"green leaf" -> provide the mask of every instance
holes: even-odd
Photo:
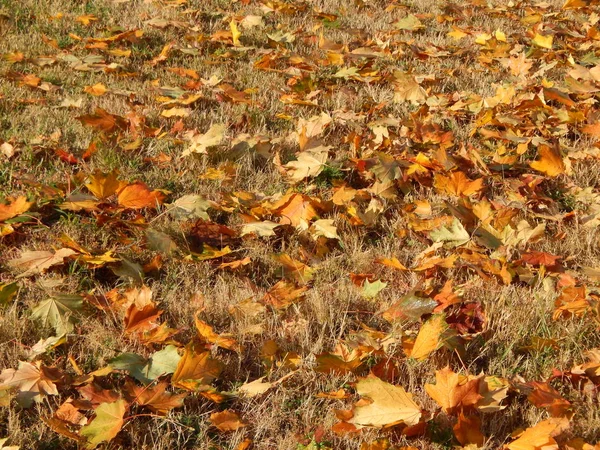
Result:
[[[170,205],[169,213],[177,219],[191,219],[198,218],[206,220],[210,220],[207,210],[213,206],[213,203],[207,200],[203,196],[193,194],[183,196]]]
[[[131,280],[132,281],[137,284],[143,284],[144,274],[143,269],[141,265],[128,259],[123,257],[120,265],[111,269],[115,275],[116,275],[127,281]]]
[[[435,242],[445,242],[453,247],[457,247],[466,243],[471,239],[470,235],[458,219],[455,218],[449,228],[444,226],[430,232],[430,237]]]
[[[370,281],[366,279],[361,291],[362,295],[366,298],[371,299],[375,298],[388,284],[378,279],[373,282],[374,283],[368,282]]]
[[[415,16],[411,14],[402,19],[398,20],[395,24],[396,28],[401,30],[412,31],[418,30],[424,28],[424,27],[420,20]]]
[[[438,304],[438,302],[431,298],[425,297],[420,297],[412,293],[404,296],[383,313],[383,318],[389,322],[393,322],[398,319],[402,318],[406,318],[414,320],[419,320],[422,315],[431,313]]]
[[[144,372],[150,380],[155,380],[159,377],[165,374],[170,374],[174,373],[181,358],[176,347],[172,345],[168,345],[167,347],[153,354],[144,370]]]
[[[43,301],[33,309],[31,317],[39,322],[44,326],[49,326],[53,327],[58,335],[63,335],[73,330],[73,324],[75,321],[74,312],[81,311],[83,304],[83,299],[80,295],[58,294]]]
[[[0,283],[0,307],[8,304],[16,294],[18,289],[18,282],[8,283],[9,284]]]
[[[147,384],[152,381],[152,380],[147,377],[145,371],[148,361],[143,357],[134,353],[130,353],[123,353],[114,358],[109,361],[109,365],[115,369],[127,371],[130,375],[142,383]]]
[[[147,246],[150,250],[157,251],[169,255],[174,251],[177,250],[177,245],[170,236],[162,232],[157,231],[152,229],[147,229],[145,235],[146,233]]]
[[[126,410],[127,404],[124,400],[120,399],[115,402],[109,403],[103,403],[98,406],[95,411],[96,415],[92,421],[81,429],[80,434],[87,438],[86,449],[94,449],[99,443],[111,441],[120,431],[124,423],[124,415]]]

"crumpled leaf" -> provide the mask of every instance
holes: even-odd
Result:
[[[62,264],[65,258],[76,254],[77,252],[69,248],[61,248],[55,252],[43,251],[23,251],[20,258],[9,261],[8,264],[12,267],[24,271],[16,277],[20,278],[25,277],[45,272],[49,268],[53,266]]]

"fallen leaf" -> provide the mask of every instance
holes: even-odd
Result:
[[[436,384],[425,384],[425,390],[442,408],[448,414],[453,414],[459,406],[463,408],[474,406],[482,398],[478,390],[480,378],[468,380],[460,377],[458,373],[454,373],[448,366],[443,369],[436,371]]]
[[[128,404],[123,400],[118,400],[111,403],[101,403],[95,410],[95,416],[93,420],[82,428],[80,432],[82,436],[86,437],[87,441],[86,448],[93,449],[103,442],[109,442],[119,433],[124,423],[124,415]]]
[[[356,391],[361,397],[365,397],[372,401],[369,405],[355,406],[353,410],[353,417],[346,422],[359,426],[383,427],[403,423],[409,426],[414,425],[419,422],[421,415],[421,409],[412,399],[412,395],[406,392],[401,386],[397,386],[387,383],[372,375],[361,379],[356,383]]]
[[[240,419],[239,415],[237,413],[230,410],[226,410],[224,411],[211,414],[210,418],[210,422],[220,431],[226,432],[231,431],[235,431],[248,425],[247,423]]]

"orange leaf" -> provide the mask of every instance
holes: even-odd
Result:
[[[440,191],[455,196],[469,196],[478,192],[482,187],[483,183],[483,179],[469,180],[463,172],[452,172],[448,177],[441,175],[435,175],[434,186]]]
[[[199,337],[203,340],[222,348],[234,351],[240,353],[242,349],[239,343],[229,335],[222,334],[220,335],[214,332],[213,327],[201,320],[196,316],[194,318]]]
[[[147,208],[155,208],[162,203],[166,195],[159,191],[150,191],[146,185],[142,182],[138,182],[127,186],[118,193],[118,203],[125,208],[138,209]]]
[[[305,195],[294,193],[291,194],[287,195],[277,202],[273,207],[274,213],[281,217],[280,224],[289,224],[295,227],[299,227],[308,228],[308,222],[318,216],[311,198]]]
[[[475,416],[465,416],[462,412],[459,416],[457,424],[453,427],[456,438],[463,446],[467,446],[473,444],[479,447],[483,446],[486,437],[481,432],[481,421],[479,417]]]
[[[441,336],[448,326],[445,320],[445,314],[438,314],[431,317],[428,321],[424,323],[419,332],[409,355],[412,358],[419,360],[424,360],[434,351],[438,348],[441,343]]]
[[[440,405],[448,415],[454,413],[457,407],[465,407],[475,405],[481,397],[478,391],[479,379],[467,380],[455,373],[447,366],[444,369],[436,371],[436,385],[425,384],[425,389],[430,396]]]
[[[558,450],[558,444],[553,438],[569,427],[569,421],[565,418],[560,419],[550,419],[543,421],[524,431],[518,439],[507,445],[508,450]]]
[[[539,151],[540,159],[530,162],[530,167],[551,177],[557,176],[566,172],[566,165],[558,149],[554,149],[548,146],[540,145]]]
[[[20,196],[10,203],[6,204],[0,204],[0,222],[10,219],[19,215],[29,210],[33,203],[34,202],[28,202],[26,196]]]
[[[101,83],[95,83],[97,84],[91,86],[87,86],[84,88],[84,92],[94,96],[100,96],[104,95],[107,91],[107,90],[106,86]]]
[[[248,424],[241,420],[238,414],[234,412],[229,410],[224,411],[211,414],[210,419],[211,423],[220,431],[235,431],[246,426]]]
[[[186,347],[183,355],[178,364],[171,381],[173,386],[188,390],[195,390],[205,388],[217,378],[221,371],[223,366],[221,362],[211,357],[210,352],[206,352],[198,353],[193,343],[189,343]]]
[[[124,131],[127,127],[127,121],[122,117],[111,114],[101,108],[96,108],[95,113],[90,115],[83,115],[75,118],[84,124],[103,132],[111,132],[118,128]]]

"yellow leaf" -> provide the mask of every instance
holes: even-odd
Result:
[[[412,399],[412,395],[408,393],[400,386],[395,386],[384,381],[373,375],[371,375],[358,381],[356,385],[356,391],[362,397],[366,397],[373,402],[367,405],[355,406],[353,410],[353,416],[348,422],[361,427],[365,426],[380,427],[403,423],[409,426],[417,424],[421,416],[421,409]]]
[[[420,329],[409,356],[418,360],[424,360],[434,351],[438,348],[441,343],[441,334],[446,330],[447,326],[444,314],[439,314],[431,317]]]
[[[569,421],[565,418],[560,419],[549,419],[541,422],[532,427],[525,430],[518,439],[507,445],[509,450],[558,450],[558,444],[553,438],[569,427]]]
[[[98,83],[92,86],[86,86],[84,89],[85,92],[91,95],[96,96],[100,96],[104,95],[107,91],[107,90],[106,86],[101,83]]]
[[[237,47],[242,45],[239,39],[241,35],[241,32],[240,32],[234,19],[232,19],[230,23],[230,28],[232,35],[233,45]]]
[[[535,36],[531,42],[539,47],[548,49],[552,49],[553,37],[553,35],[549,35],[545,36],[538,33],[537,32]]]
[[[120,431],[124,423],[123,417],[125,413],[127,404],[124,400],[120,399],[115,402],[109,403],[102,403],[96,408],[95,412],[96,416],[90,423],[82,428],[80,433],[87,438],[87,444],[85,448],[92,449],[102,442],[106,442],[112,440]]]
[[[540,159],[537,160],[530,163],[530,167],[551,177],[557,176],[566,172],[566,166],[564,161],[560,154],[558,149],[554,149],[548,146],[542,145],[539,149]]]

